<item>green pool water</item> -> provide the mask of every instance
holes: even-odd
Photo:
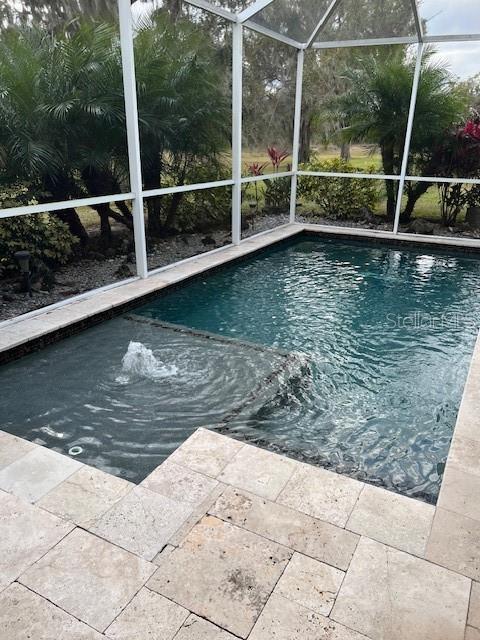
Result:
[[[480,318],[479,280],[480,261],[467,255],[306,236],[203,277],[163,295],[137,310],[24,358],[0,369],[0,420],[2,428],[68,453],[73,444],[82,448],[79,459],[138,482],[199,425],[220,426],[223,432],[245,437],[273,449],[400,492],[434,502],[438,493]],[[141,344],[154,358],[149,369],[141,358],[139,367],[125,370],[124,357],[131,341]]]

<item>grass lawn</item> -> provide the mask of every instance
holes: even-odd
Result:
[[[376,172],[381,173],[381,158],[378,152],[372,153],[370,148],[355,144],[351,149],[351,158],[350,163],[361,172],[366,172],[373,167]],[[438,191],[435,186],[431,186],[427,192],[417,202],[414,213],[414,218],[428,218],[434,220],[440,220],[440,213]],[[254,163],[268,163],[263,172],[267,174],[274,172],[266,150],[244,149],[242,153],[242,172],[244,176],[249,176],[247,166]],[[83,223],[87,229],[99,228],[99,216],[91,207],[79,207],[77,211]],[[317,148],[314,153],[316,157],[322,160],[337,159],[341,153],[337,147],[330,146]],[[244,211],[249,211],[249,203],[255,200],[255,185],[251,183],[244,186],[242,207]],[[258,181],[257,188],[260,209],[263,205],[263,200],[265,185],[263,181]],[[279,169],[281,172],[290,170],[292,159],[289,155],[282,163]],[[385,213],[385,199],[381,198],[376,208],[376,212],[379,216]],[[231,165],[231,154],[224,154],[225,165]],[[314,209],[318,205],[303,202],[304,207]],[[459,217],[459,221],[464,220],[464,211]],[[407,202],[404,195],[403,203]]]

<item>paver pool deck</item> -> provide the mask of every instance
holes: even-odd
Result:
[[[237,441],[201,428],[138,486],[1,431],[0,435],[0,637],[4,640],[101,640],[232,640],[236,638],[255,640],[473,640],[480,638],[480,582],[480,518],[457,497],[454,459],[437,508]],[[470,448],[480,448],[477,430],[469,444]],[[454,491],[455,503],[447,502]]]
[[[0,430],[0,640],[231,640],[238,638],[253,640],[480,640],[480,340],[476,343],[437,507],[251,446],[207,429],[199,429],[138,486],[103,472]],[[150,279],[19,322],[0,336],[0,352],[68,324],[209,268],[213,264],[267,245],[271,240],[263,238],[190,263]],[[290,226],[272,233],[273,240],[297,233]]]

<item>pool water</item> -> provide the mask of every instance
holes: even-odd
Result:
[[[480,319],[479,277],[480,261],[463,255],[305,236],[172,290],[130,313],[1,368],[0,427],[66,452],[74,445],[82,447],[79,459],[138,482],[199,425],[221,425],[223,432],[246,437],[285,453],[400,492],[434,502],[437,496]],[[131,341],[138,343],[154,357],[152,368],[142,371],[143,361],[133,345],[133,363],[140,357],[140,366],[126,371],[124,357]]]

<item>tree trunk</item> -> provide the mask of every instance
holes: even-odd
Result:
[[[418,182],[415,186],[408,190],[407,195],[407,202],[405,207],[400,217],[400,221],[404,224],[408,224],[410,221],[416,204],[420,197],[426,193],[428,189],[432,186],[432,183],[424,182]]]
[[[68,226],[71,233],[78,238],[82,247],[85,247],[89,241],[89,236],[75,209],[67,209],[54,212],[58,218]]]
[[[176,215],[184,193],[173,193],[172,197],[166,218],[164,226],[166,231],[170,230],[175,227]]]
[[[94,207],[98,214],[100,218],[100,235],[101,245],[105,248],[110,247],[112,242],[112,232],[109,217],[110,212],[110,208],[108,202],[103,204],[97,205]]]
[[[351,158],[351,146],[349,143],[343,142],[341,146],[341,150],[340,155],[341,159],[346,162],[349,162]]]
[[[306,163],[310,161],[311,153],[311,118],[307,115],[306,117],[302,116],[300,127],[299,150],[299,163]]]
[[[73,196],[81,196],[75,185],[68,176],[57,176],[53,179],[50,175],[43,176],[43,182],[46,191],[50,192],[52,197],[45,200],[45,202],[59,202],[68,200]],[[75,209],[75,208],[56,211],[55,214],[63,222],[68,225],[70,232],[75,236],[79,238],[82,247],[87,246],[89,239],[88,234]]]
[[[384,171],[386,175],[394,175],[394,147],[393,142],[390,141],[381,146],[382,163]],[[385,181],[387,197],[387,206],[386,210],[387,218],[390,221],[394,220],[396,207],[396,193],[395,195],[396,186],[392,180],[387,180]]]

